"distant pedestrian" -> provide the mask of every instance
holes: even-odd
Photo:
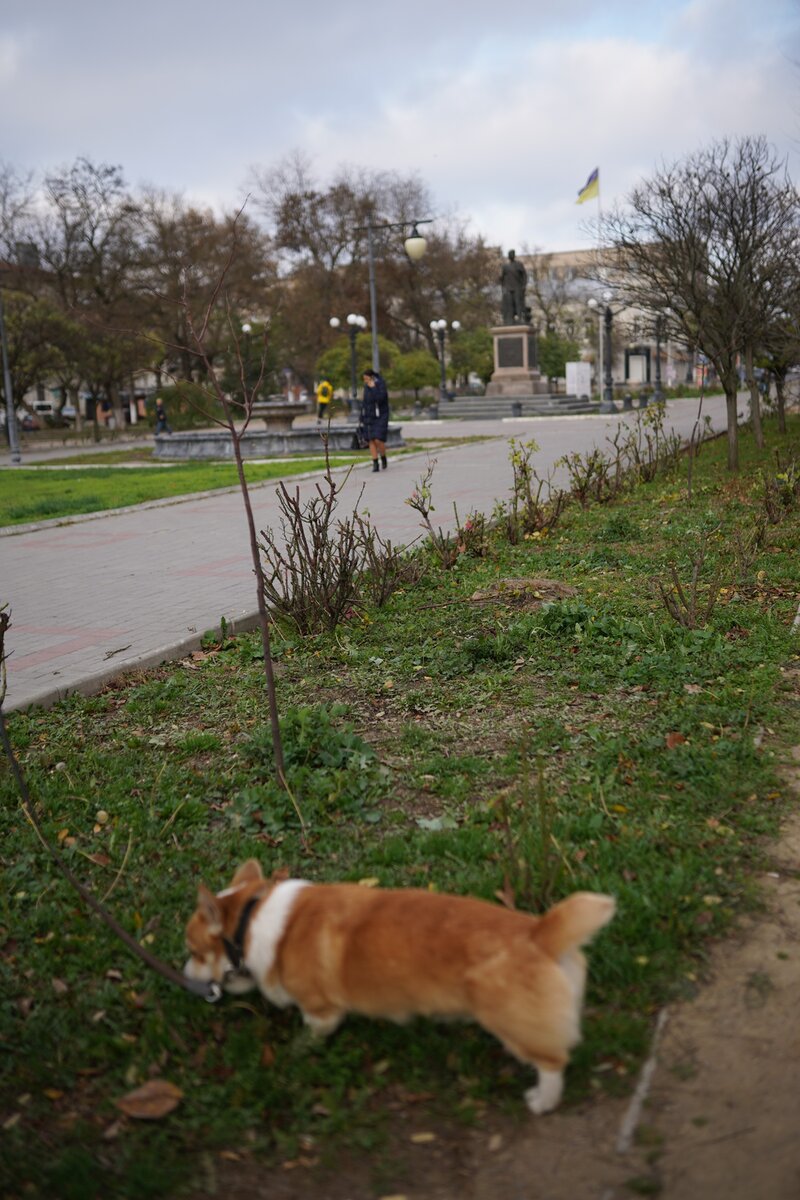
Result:
[[[172,430],[168,423],[165,408],[162,400],[159,398],[156,402],[155,412],[156,420],[155,434],[165,433],[172,434]]]
[[[365,429],[373,464],[373,473],[387,467],[386,449],[385,445],[388,433],[389,411],[389,398],[385,382],[377,371],[369,369],[363,374],[364,388],[362,404],[361,422]]]
[[[329,380],[323,376],[316,390],[317,410],[317,419],[318,423],[328,420],[329,407],[333,396],[333,387]]]

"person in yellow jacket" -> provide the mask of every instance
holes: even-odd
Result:
[[[318,423],[328,420],[329,405],[333,396],[333,388],[330,382],[327,378],[323,377],[319,383],[316,390],[317,410],[317,417]]]

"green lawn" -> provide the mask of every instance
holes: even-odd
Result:
[[[98,466],[90,469],[11,469],[0,471],[0,527],[55,518],[61,518],[210,490],[238,486],[235,464],[193,464],[130,468]],[[246,464],[247,482],[256,483],[323,468],[324,462],[318,457],[286,460],[265,464]],[[330,460],[334,467],[353,461],[353,456],[338,456]],[[106,456],[97,456],[98,461],[107,461]]]
[[[691,993],[702,978],[706,946],[758,901],[753,875],[788,803],[776,771],[781,753],[797,736],[799,639],[790,629],[797,606],[800,494],[784,484],[763,541],[745,561],[735,540],[765,512],[759,470],[775,481],[775,448],[800,462],[800,421],[783,440],[768,425],[768,447],[759,455],[745,433],[740,477],[727,475],[724,438],[705,446],[696,466],[693,502],[687,500],[684,466],[623,494],[617,504],[569,508],[552,534],[511,544],[495,531],[486,557],[461,556],[449,572],[430,559],[420,581],[327,635],[301,638],[276,631],[275,654],[291,800],[275,786],[258,639],[245,635],[178,664],[127,678],[92,699],[72,698],[49,711],[11,715],[10,730],[51,837],[89,886],[154,952],[177,964],[185,958],[182,933],[200,878],[218,891],[248,855],[306,878],[360,880],[514,898],[534,910],[576,889],[608,890],[618,898],[619,914],[592,948],[585,1036],[569,1070],[566,1103],[631,1088],[649,1040],[654,1015],[665,1002]],[[328,1043],[313,1045],[294,1010],[278,1011],[252,995],[209,1007],[152,976],[83,906],[42,853],[18,808],[9,773],[0,765],[0,841],[5,884],[0,899],[0,1192],[42,1198],[171,1196],[182,1186],[203,1186],[232,1154],[267,1177],[287,1161],[336,1171],[354,1155],[372,1164],[377,1195],[404,1191],[401,1161],[387,1160],[397,1128],[457,1131],[465,1123],[528,1121],[520,1096],[533,1077],[475,1027],[418,1022],[409,1028],[351,1018]],[[708,537],[709,571],[719,565],[717,604],[707,626],[690,630],[672,621],[650,583],[673,563],[685,583],[702,534]],[[184,1098],[172,1115],[150,1123],[123,1119],[113,1102],[155,1074],[179,1086]],[[575,597],[534,607],[473,599],[500,578],[554,578],[575,588]]]

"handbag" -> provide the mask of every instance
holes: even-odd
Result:
[[[368,448],[369,442],[366,436],[366,429],[360,422],[352,436],[351,449],[356,450],[362,450]]]

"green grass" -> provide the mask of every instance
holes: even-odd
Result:
[[[103,451],[99,450],[95,451],[88,450],[80,454],[69,454],[59,458],[53,457],[46,459],[27,461],[27,465],[32,466],[41,465],[51,467],[62,465],[113,465],[121,463],[127,464],[137,462],[147,463],[153,461],[154,447],[131,446],[127,449],[123,448],[116,450]]]
[[[702,450],[690,507],[681,477],[660,478],[613,506],[568,512],[553,536],[511,547],[495,538],[489,559],[462,558],[447,575],[430,566],[421,583],[326,638],[275,636],[287,769],[309,836],[303,841],[295,808],[274,783],[257,638],[232,639],[205,657],[129,678],[91,699],[71,698],[50,711],[12,715],[11,733],[51,836],[84,881],[161,957],[179,964],[198,878],[219,890],[246,856],[315,880],[376,878],[384,885],[433,887],[492,899],[508,878],[521,905],[535,907],[578,888],[611,891],[619,901],[619,914],[592,949],[585,1037],[568,1073],[567,1101],[630,1088],[660,1005],[691,990],[702,973],[706,943],[759,902],[752,875],[787,803],[776,773],[777,756],[796,730],[798,644],[789,630],[797,603],[798,510],[773,527],[747,580],[736,582],[730,534],[753,520],[760,503],[754,473],[779,442],[772,430],[763,456],[744,437],[740,478],[727,476],[723,439]],[[5,885],[0,898],[0,1126],[0,1181],[13,1196],[69,1197],[170,1195],[195,1176],[200,1158],[228,1150],[273,1166],[304,1153],[335,1165],[341,1148],[382,1161],[400,1105],[423,1123],[481,1120],[498,1113],[526,1120],[520,1094],[532,1077],[475,1027],[418,1022],[406,1028],[352,1018],[324,1045],[312,1045],[295,1011],[278,1011],[250,995],[209,1007],[153,977],[83,907],[42,853],[19,811],[8,771],[0,767],[0,842]],[[671,621],[647,583],[675,560],[683,577],[703,530],[723,565],[723,593],[707,629],[686,630]],[[497,578],[527,575],[570,582],[578,596],[534,612],[469,602],[473,593]],[[155,1073],[183,1089],[182,1105],[161,1122],[117,1124],[115,1100]],[[793,421],[789,442],[800,453],[800,423]]]
[[[83,514],[200,492],[238,486],[235,464],[178,464],[155,468],[147,467],[126,469],[112,466],[101,466],[83,471],[76,469],[29,470],[24,468],[0,471],[0,527]],[[260,464],[246,464],[246,477],[251,484],[277,479],[325,466],[320,458],[303,458]],[[330,461],[334,467],[353,461],[352,456],[337,456]],[[98,460],[105,462],[107,457],[98,455]]]

